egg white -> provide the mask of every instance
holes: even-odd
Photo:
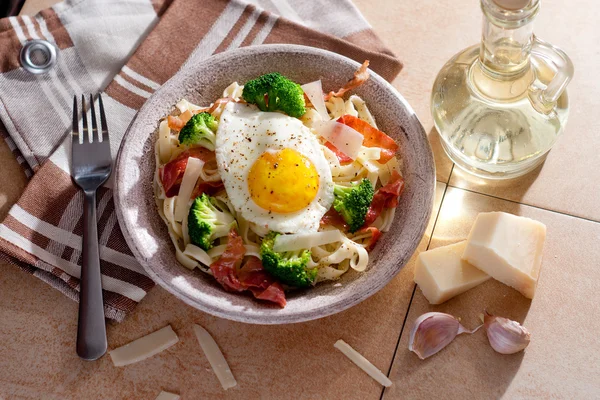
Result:
[[[280,113],[259,111],[254,105],[229,103],[225,108],[221,116],[216,141],[216,157],[218,170],[229,198],[236,211],[246,219],[266,229],[283,233],[292,233],[318,230],[321,218],[331,207],[333,200],[333,182],[330,168],[316,136],[299,120]],[[278,151],[286,148],[290,148],[302,154],[312,162],[319,174],[319,187],[316,197],[307,207],[292,213],[277,213],[261,208],[251,198],[248,187],[248,178],[249,172],[255,161],[266,151]]]

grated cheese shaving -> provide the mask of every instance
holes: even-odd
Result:
[[[191,196],[202,171],[204,165],[203,161],[196,158],[190,157],[187,162],[186,168],[184,173],[175,206],[174,217],[175,221],[180,222],[187,216]]]
[[[164,391],[161,391],[161,392],[155,400],[179,400],[180,398],[180,396],[176,394]]]
[[[200,345],[223,388],[226,390],[237,385],[237,383],[231,371],[227,362],[214,339],[204,328],[194,323],[194,331]]]
[[[112,359],[113,363],[117,367],[135,363],[141,361],[161,352],[170,347],[178,342],[178,337],[169,324],[165,327],[109,352]]]
[[[273,251],[278,252],[283,252],[307,249],[314,247],[342,241],[344,236],[338,229],[318,232],[301,233],[282,235],[277,236],[274,242]]]
[[[341,339],[334,344],[334,347],[338,349],[354,363],[371,377],[382,385],[388,387],[392,385],[392,381],[363,356],[355,350],[349,345]]]

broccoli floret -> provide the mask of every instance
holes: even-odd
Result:
[[[333,207],[343,218],[349,226],[351,232],[357,231],[364,225],[366,216],[374,196],[374,188],[368,179],[364,179],[359,183],[355,183],[351,186],[334,185],[334,198]]]
[[[209,112],[203,112],[194,115],[185,125],[181,130],[178,137],[181,144],[188,145],[200,144],[210,149],[214,149],[216,136],[215,133],[218,127],[218,122]]]
[[[293,117],[300,117],[306,113],[305,104],[304,93],[300,85],[288,79],[277,72],[273,72],[261,76],[246,83],[243,90],[242,96],[245,101],[255,104],[263,111],[281,111]]]
[[[317,274],[317,268],[308,269],[307,266],[311,258],[311,254],[310,250],[305,250],[285,252],[280,253],[273,251],[273,247],[275,239],[280,233],[270,232],[262,241],[260,252],[264,269],[283,283],[291,286],[300,287],[307,287],[314,284]]]
[[[229,212],[221,210],[215,206],[215,199],[205,193],[197,197],[190,208],[188,216],[188,231],[191,243],[205,250],[209,250],[212,246],[213,241],[221,237],[227,236],[230,230],[236,223],[234,218]]]

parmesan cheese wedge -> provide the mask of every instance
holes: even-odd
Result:
[[[161,392],[155,400],[179,400],[180,398],[180,396],[176,394],[164,391],[161,391]]]
[[[423,294],[431,304],[440,304],[490,279],[490,276],[461,259],[466,245],[466,240],[458,243],[433,249],[420,253],[417,259],[414,276],[414,280],[420,288]]]
[[[141,361],[161,352],[170,347],[178,342],[178,337],[169,324],[165,327],[132,342],[109,352],[114,365],[118,367],[123,366]]]
[[[383,386],[388,387],[392,385],[392,381],[363,356],[355,350],[349,345],[341,339],[334,344],[334,347],[338,349],[354,363],[365,372],[375,380]]]
[[[227,362],[214,339],[204,328],[194,323],[194,332],[202,349],[206,356],[212,368],[220,382],[224,390],[231,388],[237,385],[237,383],[231,371]]]
[[[543,247],[546,234],[546,226],[539,221],[502,212],[479,213],[470,232],[462,258],[497,280],[516,289],[529,299],[533,298],[540,272]]]

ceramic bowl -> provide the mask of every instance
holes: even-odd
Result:
[[[177,262],[167,229],[157,212],[152,188],[155,163],[153,151],[159,119],[169,114],[178,100],[184,98],[196,104],[208,104],[220,97],[224,88],[234,81],[243,82],[268,72],[277,71],[301,84],[321,79],[325,92],[339,88],[352,76],[360,64],[333,52],[296,45],[263,45],[226,52],[198,62],[192,59],[171,79],[152,95],[139,111],[130,126],[122,143],[115,171],[115,199],[119,222],[126,240],[137,259],[155,282],[191,306],[216,316],[248,323],[267,324],[283,324],[311,320],[337,313],[359,303],[383,288],[405,265],[415,250],[423,235],[432,210],[435,181],[435,170],[432,152],[423,128],[414,112],[403,97],[384,79],[372,72],[369,81],[353,91],[366,101],[380,128],[399,143],[399,156],[402,160],[406,188],[400,199],[392,229],[384,234],[371,254],[368,269],[362,273],[350,271],[335,283],[322,283],[311,289],[287,292],[288,303],[284,309],[253,300],[250,296],[228,293],[210,276],[198,270],[190,271]]]

